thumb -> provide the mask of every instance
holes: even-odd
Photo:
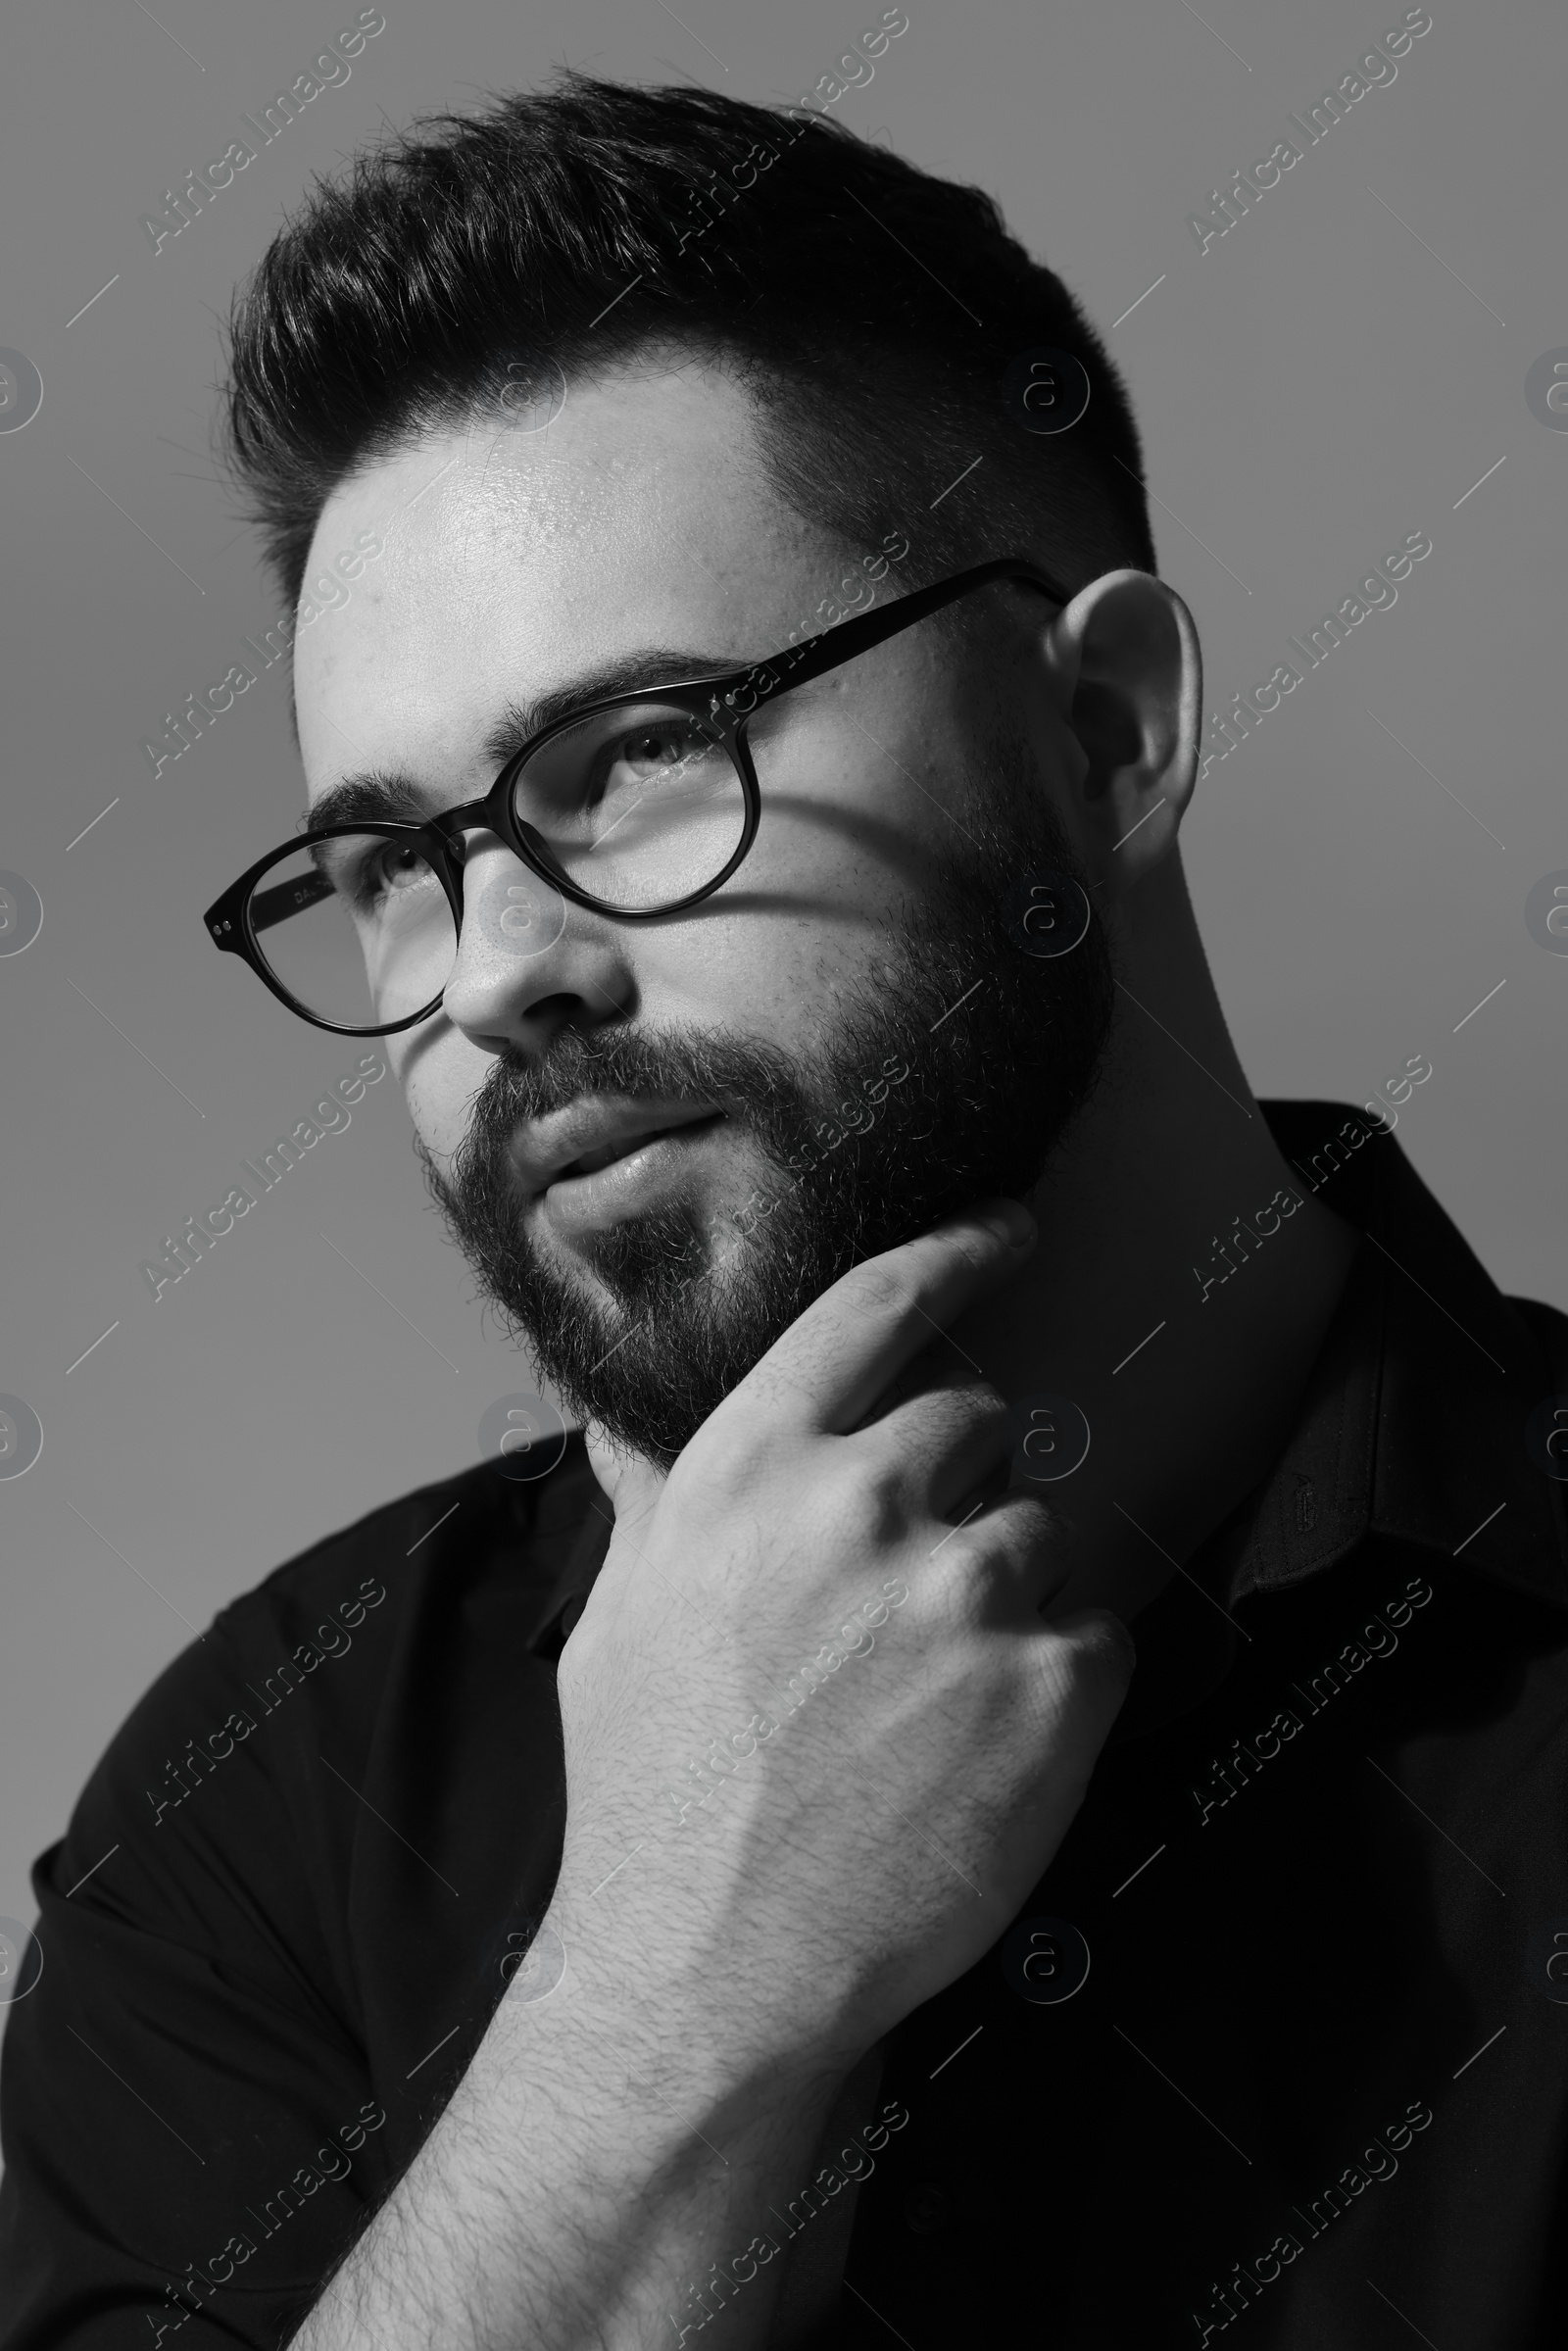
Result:
[[[1075,1753],[1086,1775],[1101,1752],[1128,1692],[1137,1662],[1135,1642],[1123,1622],[1104,1608],[1087,1608],[1040,1619],[1041,1640],[1037,1651],[1047,1712],[1053,1716],[1070,1753]]]
[[[603,1492],[612,1502],[618,1525],[631,1525],[647,1516],[657,1502],[665,1483],[663,1474],[631,1447],[613,1444],[600,1423],[589,1421],[583,1431],[591,1468]]]

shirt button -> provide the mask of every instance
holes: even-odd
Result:
[[[940,2234],[950,2226],[953,2216],[952,2198],[941,2185],[933,2181],[919,2183],[906,2197],[904,2208],[905,2223],[911,2232],[922,2236]]]

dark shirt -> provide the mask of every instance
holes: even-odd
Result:
[[[1060,1854],[994,1951],[892,2033],[864,2122],[775,2208],[771,2243],[803,2260],[840,2194],[857,2198],[840,2311],[815,2341],[929,2351],[1028,2340],[1061,2351],[1239,2341],[1279,2351],[1381,2351],[1413,2342],[1519,2351],[1568,2340],[1568,1525],[1551,1429],[1568,1426],[1568,1319],[1498,1292],[1388,1136],[1331,1103],[1264,1105],[1302,1181],[1365,1233],[1289,1440],[1268,1478],[1136,1620],[1141,1663],[1125,1709]],[[469,2061],[553,1892],[565,1816],[555,1662],[606,1551],[610,1514],[576,1437],[548,1477],[516,1484],[490,1463],[404,1498],[314,1547],[220,1613],[132,1711],[34,1876],[43,1975],[10,2010],[0,2073],[0,2351],[276,2344],[300,2322],[346,2244],[409,2163]],[[740,2258],[708,2300],[745,2291],[756,2263]],[[666,2339],[700,2340],[695,2296]]]

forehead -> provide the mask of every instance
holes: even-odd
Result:
[[[295,686],[302,750],[313,794],[350,766],[383,765],[428,774],[438,789],[474,764],[479,744],[502,703],[534,698],[640,647],[700,647],[738,663],[775,649],[818,594],[836,549],[783,505],[764,480],[748,397],[722,369],[695,365],[620,372],[601,382],[569,385],[561,412],[539,431],[494,416],[408,443],[337,487],[318,519],[304,588],[323,609],[296,636]],[[315,583],[335,573],[340,594],[329,606]]]

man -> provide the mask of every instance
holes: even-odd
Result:
[[[368,159],[277,239],[234,317],[231,444],[289,598],[343,549],[380,550],[293,654],[311,840],[270,849],[209,910],[209,930],[307,1019],[384,1041],[454,1236],[588,1434],[552,1435],[542,1402],[483,1463],[330,1538],[223,1611],[122,1728],[36,1881],[44,1969],[7,2035],[0,2344],[397,2347],[1210,2342],[1532,2346],[1561,2339],[1568,1882],[1561,1825],[1568,1325],[1496,1291],[1377,1120],[1330,1103],[1257,1103],[1230,1043],[1184,886],[1175,836],[1197,779],[1201,661],[1190,613],[1155,576],[1126,395],[1071,297],[1006,236],[990,202],[798,116],[573,77]]]

